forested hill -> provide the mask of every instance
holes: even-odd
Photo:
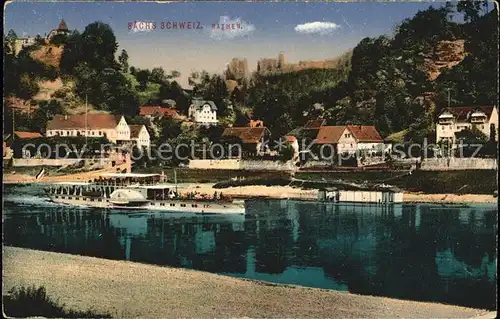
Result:
[[[353,50],[350,72],[346,78],[338,72],[301,72],[257,78],[255,86],[250,89],[249,102],[254,108],[254,114],[264,119],[265,123],[273,129],[283,133],[301,124],[312,116],[323,116],[329,124],[374,124],[384,136],[409,128],[406,139],[419,140],[428,135],[432,135],[433,121],[438,111],[447,104],[448,90],[451,98],[451,105],[497,104],[497,96],[498,18],[496,9],[482,16],[487,7],[482,3],[461,2],[458,6],[448,4],[440,8],[431,7],[402,22],[392,36],[384,35],[377,38],[364,38]],[[310,107],[315,103],[321,103],[321,108]],[[458,22],[463,14],[467,20]]]

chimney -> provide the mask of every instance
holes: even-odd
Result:
[[[68,120],[68,115],[64,115],[64,119],[67,120]]]

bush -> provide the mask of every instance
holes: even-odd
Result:
[[[11,289],[7,295],[3,296],[4,310],[5,314],[10,317],[21,317],[23,318],[36,316],[64,318],[111,318],[111,314],[98,314],[91,310],[88,310],[84,312],[65,309],[65,306],[59,304],[48,296],[44,287],[37,288],[34,286],[27,288],[23,287]]]

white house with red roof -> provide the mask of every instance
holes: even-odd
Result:
[[[372,155],[376,155],[376,153],[385,151],[384,141],[374,126],[346,125],[348,126],[320,126],[314,143],[318,145],[331,145],[336,153],[336,154],[353,153],[359,150],[360,151],[368,152]]]
[[[130,137],[131,141],[134,141],[136,145],[140,148],[144,147],[149,148],[150,146],[150,135],[145,125],[129,125],[130,131]]]
[[[448,141],[452,143],[456,143],[456,138],[455,134],[463,130],[468,129],[476,128],[485,134],[489,139],[493,134],[495,141],[498,141],[498,109],[494,106],[466,106],[462,107],[451,107],[443,109],[438,117],[438,120],[436,126],[436,140],[439,144],[440,141]]]
[[[124,116],[99,113],[89,113],[91,114],[71,115],[57,115],[47,123],[46,134],[47,137],[60,136],[65,136],[74,137],[78,136],[97,137],[105,137],[111,142],[116,143],[119,141],[130,141],[130,128],[126,121]]]

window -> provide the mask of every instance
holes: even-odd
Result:
[[[170,206],[174,207],[176,205],[174,203],[170,203]]]
[[[179,206],[183,207],[186,207],[186,204],[182,204]]]

